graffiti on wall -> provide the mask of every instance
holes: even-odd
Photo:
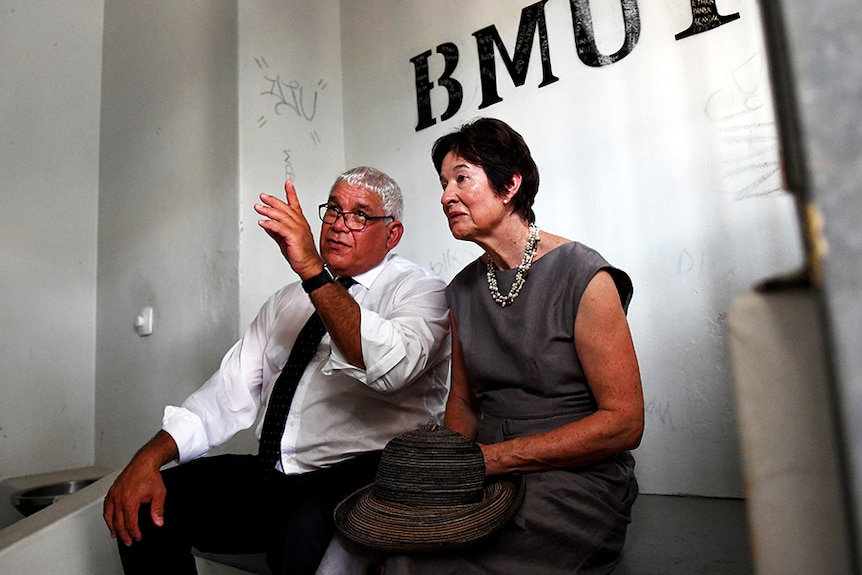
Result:
[[[268,64],[264,57],[256,57],[255,62],[262,71],[264,88],[259,94],[268,100],[272,107],[272,111],[278,116],[287,114],[301,119],[309,123],[313,122],[317,114],[318,101],[321,93],[326,87],[326,82],[321,78],[314,87],[309,88],[296,80],[286,80],[279,74],[272,75],[268,70]],[[312,128],[310,135],[314,144],[320,144],[320,138]],[[258,120],[258,126],[263,127],[267,122],[267,116],[263,115]]]
[[[288,116],[296,118],[311,125],[309,135],[314,145],[319,145],[322,139],[312,125],[318,114],[318,105],[320,96],[327,84],[322,78],[313,86],[309,88],[297,80],[284,78],[279,74],[273,74],[269,69],[269,65],[263,56],[254,58],[255,63],[262,73],[262,82],[263,88],[259,95],[266,100],[268,106],[276,116]],[[292,149],[282,149],[285,178],[293,181],[296,175],[292,159]],[[267,114],[258,117],[258,128],[263,128],[268,122]]]
[[[482,101],[477,108],[483,109],[503,101],[497,90],[497,53],[515,87],[522,86],[526,80],[531,53],[537,34],[542,70],[542,77],[539,89],[560,80],[552,71],[550,44],[546,26],[545,5],[550,0],[541,0],[522,9],[513,53],[510,54],[495,25],[488,26],[473,33],[477,48]],[[451,41],[436,46],[436,54],[443,58],[444,69],[440,77],[432,81],[429,70],[429,60],[435,54],[430,49],[409,59],[414,68],[418,121],[415,128],[417,132],[437,124],[437,119],[432,108],[431,92],[434,87],[444,88],[448,96],[447,108],[439,115],[440,122],[448,120],[459,111],[463,102],[463,87],[453,76],[459,62],[459,47]],[[584,65],[592,67],[608,66],[625,58],[635,49],[641,32],[640,16],[637,0],[620,0],[624,34],[622,46],[613,54],[604,54],[598,48],[593,27],[590,0],[569,0],[577,56]],[[689,27],[674,36],[677,41],[715,29],[740,18],[738,13],[723,15],[719,13],[715,0],[688,0],[693,18]]]

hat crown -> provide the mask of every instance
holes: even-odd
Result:
[[[478,444],[452,430],[434,425],[429,425],[400,435],[389,441],[382,453],[373,490],[376,497],[393,503],[425,507],[442,507],[454,505],[464,505],[482,501],[484,494],[485,470],[484,458]]]

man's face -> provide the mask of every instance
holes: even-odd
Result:
[[[322,223],[320,235],[320,253],[334,272],[340,275],[355,276],[371,269],[380,263],[386,255],[400,240],[403,230],[401,222],[386,219],[368,220],[365,229],[358,231],[353,231],[347,228],[343,217],[339,217],[333,224]],[[334,188],[327,202],[344,212],[361,212],[368,216],[386,216],[383,210],[380,196],[361,187],[357,188],[351,187],[346,182],[341,182]]]

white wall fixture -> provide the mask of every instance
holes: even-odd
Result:
[[[136,318],[134,324],[136,330],[139,336],[147,336],[152,334],[153,328],[153,308],[148,306],[143,308],[140,313]]]

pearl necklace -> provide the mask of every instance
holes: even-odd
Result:
[[[514,282],[508,294],[504,296],[499,290],[496,275],[496,267],[490,255],[486,253],[487,280],[492,299],[499,305],[504,308],[513,303],[525,282],[540,240],[538,227],[532,223],[529,228],[530,233],[521,262],[517,270]]]

